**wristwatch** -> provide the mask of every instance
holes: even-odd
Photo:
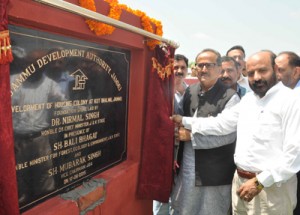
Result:
[[[263,184],[260,183],[256,177],[255,179],[255,183],[256,187],[258,190],[262,190],[264,188]]]

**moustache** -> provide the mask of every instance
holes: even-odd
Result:
[[[257,80],[259,81],[255,81],[253,84],[253,87],[257,88],[261,86],[262,85],[267,85],[267,81],[261,80]]]
[[[226,80],[230,81],[232,80],[228,77],[223,77],[222,76],[221,81],[226,81]]]

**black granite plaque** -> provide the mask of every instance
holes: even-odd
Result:
[[[15,26],[9,27],[11,37],[14,60],[11,66],[11,91],[14,137],[20,210],[23,211],[52,196],[71,189],[78,185],[84,180],[125,160],[126,156],[127,117],[130,51],[114,47],[109,47],[72,38]]]

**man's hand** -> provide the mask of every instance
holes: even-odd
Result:
[[[261,189],[258,189],[256,183],[257,178],[254,178],[250,179],[243,184],[241,186],[238,190],[237,193],[242,200],[249,202],[257,195],[261,192]]]
[[[190,141],[191,139],[191,131],[187,129],[183,128],[185,127],[181,127],[175,132],[175,136],[176,140],[183,141]]]
[[[174,173],[176,173],[176,170],[179,169],[180,166],[179,165],[176,159],[175,161],[174,159],[173,168]]]
[[[182,116],[180,115],[173,115],[169,118],[176,124],[176,126],[180,127],[178,126],[183,126],[182,123]]]

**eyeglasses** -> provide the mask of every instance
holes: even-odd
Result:
[[[176,70],[180,69],[183,70],[187,69],[187,67],[183,66],[174,66],[173,69]]]
[[[205,68],[209,70],[210,69],[214,68],[216,65],[216,63],[198,63],[200,64],[196,64],[197,68],[202,70],[204,67],[205,65]]]
[[[177,77],[183,77],[184,75],[185,74],[180,72],[176,72],[173,74]]]

